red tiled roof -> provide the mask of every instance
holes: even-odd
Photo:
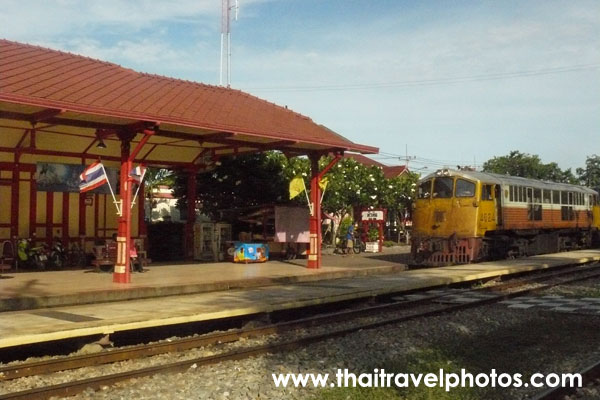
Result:
[[[352,159],[363,165],[368,166],[372,166],[385,167],[385,165],[377,161],[363,155],[355,153],[345,153],[343,157],[343,158]]]
[[[365,156],[361,154],[353,153],[345,153],[343,158],[352,159],[366,166],[376,166],[381,168],[383,172],[385,178],[390,179],[398,176],[407,171],[406,166],[387,166],[377,161]]]
[[[115,64],[55,50],[4,40],[0,40],[0,112],[14,109],[7,106],[15,104],[67,110],[78,115],[92,115],[131,120],[154,121],[178,127],[193,128],[194,135],[210,132],[229,132],[241,135],[242,139],[266,143],[284,140],[296,143],[299,149],[342,149],[375,154],[379,149],[354,143],[315,123],[309,118],[241,91],[133,71]]]
[[[390,179],[398,176],[407,171],[406,167],[404,166],[385,166],[383,169],[384,177],[388,179]]]

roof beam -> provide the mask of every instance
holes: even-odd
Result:
[[[66,109],[58,109],[48,108],[32,114],[29,117],[30,122],[35,125],[37,123],[46,121],[66,112]]]

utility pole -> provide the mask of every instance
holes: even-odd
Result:
[[[410,161],[416,159],[416,156],[409,156],[408,153],[408,149],[406,144],[405,146],[405,155],[404,159],[405,163],[405,168],[408,172],[408,166]],[[402,158],[399,159],[402,160]]]
[[[235,0],[235,5],[231,6],[231,0],[222,0],[222,10],[221,33],[221,43],[220,66],[220,85],[223,86],[223,78],[226,77],[226,86],[230,88],[231,80],[231,31],[230,27],[231,23],[231,11],[235,9],[235,19],[237,22],[239,8],[238,1]]]

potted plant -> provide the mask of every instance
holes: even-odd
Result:
[[[366,252],[378,252],[380,251],[379,246],[379,232],[377,228],[371,227],[368,231],[367,233]]]

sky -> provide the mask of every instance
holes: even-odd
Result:
[[[508,0],[497,1],[425,0],[239,0],[238,20],[231,22],[231,86],[305,115],[357,143],[378,147],[381,154],[372,157],[388,165],[403,165],[410,156],[409,168],[426,174],[444,166],[479,165],[492,157],[506,155],[512,150],[538,155],[544,163],[557,162],[562,169],[583,167],[587,156],[600,153],[600,1]],[[0,38],[67,51],[119,64],[134,70],[218,85],[220,72],[221,10],[220,0],[0,0]]]

